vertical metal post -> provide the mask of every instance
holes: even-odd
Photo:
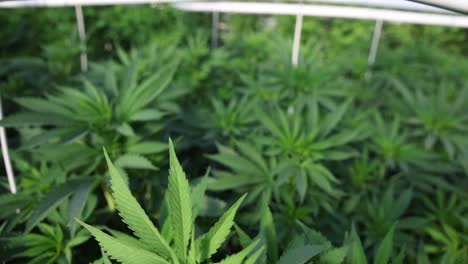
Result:
[[[371,47],[369,52],[368,61],[368,65],[370,66],[374,64],[376,60],[376,57],[380,40],[381,38],[381,34],[383,25],[383,21],[381,20],[377,20],[375,24],[374,30]]]
[[[303,20],[303,15],[301,14],[296,16],[296,20],[295,27],[293,43],[292,52],[292,64],[295,66],[297,66],[299,61],[299,52],[301,39],[301,35]]]
[[[211,45],[212,49],[214,49],[218,47],[219,31],[219,12],[213,12],[212,15],[212,20],[211,41]]]
[[[303,19],[303,15],[299,13],[296,17],[296,21],[295,26],[293,43],[292,48],[292,56],[291,61],[292,59],[292,65],[297,68],[299,61],[299,51],[301,42],[301,38]],[[287,110],[289,115],[293,115],[295,110],[294,106],[290,105]],[[302,6],[302,2],[301,0],[301,4]]]
[[[0,126],[0,142],[2,154],[3,159],[6,172],[10,189],[11,193],[15,194],[16,192],[17,194],[17,189],[14,174],[12,167],[11,160],[9,155],[9,151],[7,141],[6,132],[5,128]],[[1,98],[1,94],[0,96],[0,121],[3,117],[3,112]]]
[[[80,57],[81,71],[85,73],[88,69],[88,63],[86,47],[86,34],[85,29],[84,18],[83,14],[82,7],[78,5],[79,6],[75,6],[75,11],[77,22],[77,26],[79,35],[80,43]]]

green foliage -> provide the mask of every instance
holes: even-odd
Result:
[[[396,82],[395,87],[400,94],[404,102],[407,109],[403,109],[403,113],[408,115],[406,122],[412,127],[411,132],[412,136],[421,140],[426,149],[443,148],[449,159],[455,159],[468,145],[464,136],[468,129],[466,112],[462,110],[464,105],[468,102],[467,89],[455,89],[450,84],[440,90],[440,88],[433,92],[421,90],[413,92],[400,82]]]
[[[30,232],[33,228],[53,210],[65,200],[68,196],[73,195],[68,206],[68,211],[67,213],[69,225],[74,226],[73,218],[80,216],[86,201],[92,182],[88,180],[71,180],[62,185],[60,185],[49,191],[36,207],[30,216],[26,224],[26,232]],[[73,235],[75,227],[71,227],[72,234]]]
[[[119,52],[120,61],[114,61],[92,66],[90,72],[85,76],[81,76],[78,87],[61,87],[43,98],[29,97],[21,97],[14,100],[26,110],[1,120],[3,126],[19,128],[24,138],[20,148],[41,155],[41,159],[53,162],[64,168],[66,172],[77,171],[81,174],[102,173],[103,161],[102,156],[97,149],[103,145],[108,148],[112,156],[119,156],[115,163],[121,171],[135,169],[156,170],[157,166],[148,157],[162,152],[167,148],[165,144],[158,141],[166,117],[174,114],[177,110],[172,101],[183,93],[178,89],[169,89],[169,83],[173,78],[179,62],[174,58],[169,61],[161,57],[161,63],[154,63],[154,56],[159,56],[162,50],[171,52],[171,48],[163,48],[156,45],[152,45],[143,51]],[[136,135],[135,128],[146,131]],[[148,134],[154,138],[147,139]],[[112,201],[108,204],[112,209]],[[171,55],[165,52],[165,56]]]
[[[72,263],[75,250],[86,242],[91,237],[86,230],[73,225],[67,217],[72,212],[76,212],[72,200],[68,203],[63,203],[55,210],[48,214],[47,221],[43,221],[37,225],[37,232],[32,233],[28,233],[13,235],[15,233],[8,235],[0,236],[1,245],[0,250],[3,260],[29,259],[29,263]],[[69,217],[82,217],[84,220],[88,218],[94,206],[91,204],[78,215],[72,215]],[[42,210],[41,206],[45,206],[44,200],[37,206],[35,210]],[[36,222],[36,216],[32,221]]]

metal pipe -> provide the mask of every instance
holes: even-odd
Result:
[[[428,5],[434,6],[461,13],[468,14],[468,1],[464,0],[410,0],[408,1],[416,2]]]
[[[194,2],[190,0],[11,0],[9,1],[4,1],[0,2],[0,7],[10,8],[21,7],[48,7],[71,6],[82,5],[80,6],[95,5],[128,5],[151,4],[161,3],[182,2]],[[392,8],[417,11],[442,12],[448,12],[444,9],[420,3],[429,2],[445,2],[448,0],[440,1],[427,1],[387,0],[303,0],[307,2],[313,2],[329,4],[333,4],[356,5],[372,7]],[[436,3],[432,5],[439,6]],[[456,2],[463,2],[461,1],[453,1]]]
[[[394,8],[414,10],[425,11],[430,11],[441,12],[441,9],[445,9],[463,13],[468,13],[468,1],[462,0],[409,0],[405,1],[397,0],[305,0],[309,1],[342,4],[351,4],[389,8]],[[11,1],[4,1],[0,2],[0,8],[33,7],[52,7],[75,6],[79,5],[83,6],[92,5],[134,5],[147,4],[168,3],[183,2],[188,0],[15,0]],[[414,3],[420,3],[420,5],[415,5]],[[413,4],[404,2],[414,2]]]
[[[407,11],[387,10],[372,8],[367,8],[343,6],[307,5],[293,4],[271,3],[229,2],[194,2],[192,3],[178,3],[172,4],[177,8],[184,11],[203,12],[218,12],[229,13],[252,14],[291,15],[303,14],[305,16],[330,17],[338,17],[354,19],[377,20],[400,23],[407,23],[442,26],[468,27],[468,17],[458,15],[438,14],[431,14]]]
[[[303,0],[309,3],[317,3],[339,5],[346,5],[366,7],[375,7],[389,9],[396,9],[412,11],[430,12],[441,13],[453,13],[453,12],[440,8],[423,4],[413,2],[405,0]]]
[[[87,72],[88,68],[87,48],[86,47],[86,34],[85,29],[84,18],[83,14],[82,7],[78,5],[79,6],[75,6],[75,11],[77,22],[77,26],[79,35],[80,43],[80,59],[81,71],[83,72]]]
[[[377,20],[375,24],[374,31],[373,35],[372,42],[368,58],[368,65],[372,65],[375,63],[376,59],[377,52],[379,44],[381,38],[381,34],[383,25],[383,21],[381,20]]]
[[[293,66],[297,66],[299,61],[299,52],[301,39],[301,35],[303,22],[303,16],[304,15],[300,14],[296,16],[296,20],[295,27],[293,43],[292,52],[292,62]]]
[[[214,49],[218,47],[219,31],[219,12],[214,12],[212,15],[212,29],[211,33],[212,33],[211,39],[211,43],[212,49]]]
[[[30,7],[56,7],[79,6],[92,6],[115,5],[134,5],[155,4],[166,3],[185,2],[188,0],[14,0],[10,1],[0,1],[0,8],[7,8]]]
[[[6,131],[4,127],[0,126],[0,142],[3,159],[6,172],[9,185],[11,193],[15,194],[16,192],[17,194],[17,189],[14,174],[12,167],[8,146],[7,142]],[[3,117],[3,111],[2,107],[1,96],[0,97],[0,121]]]

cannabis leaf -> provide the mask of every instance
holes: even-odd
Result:
[[[173,143],[169,138],[169,153],[170,159],[169,184],[167,193],[169,208],[169,215],[168,221],[171,225],[170,235],[174,241],[173,248],[163,237],[131,193],[127,185],[109,158],[105,150],[104,154],[108,165],[112,192],[120,217],[139,239],[108,229],[113,236],[109,235],[98,229],[78,220],[97,240],[103,250],[109,257],[125,264],[142,264],[159,263],[166,264],[171,263],[175,264],[182,263],[201,263],[210,258],[220,247],[227,238],[234,223],[235,214],[246,195],[242,196],[218,221],[207,233],[195,239],[194,222],[192,211],[192,194],[187,180],[175,153]],[[238,253],[226,258],[222,263],[240,263],[256,248],[258,240]],[[257,248],[257,253],[247,258],[249,263],[255,262],[263,248]],[[196,197],[202,196],[206,189],[206,181],[197,191]]]
[[[179,257],[185,264],[187,252],[187,248],[189,241],[193,223],[192,220],[192,206],[188,181],[187,180],[178,160],[175,153],[173,143],[169,140],[170,169],[169,172],[169,186],[168,184],[170,219],[172,226],[175,247]]]
[[[122,219],[140,240],[145,244],[163,256],[170,258],[174,254],[168,244],[163,238],[151,221],[135,198],[132,195],[126,184],[121,176],[110,160],[106,152],[104,150],[105,157],[108,165],[110,177],[111,186],[117,209]]]

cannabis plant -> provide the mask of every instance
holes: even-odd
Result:
[[[377,155],[380,162],[380,171],[381,175],[385,175],[386,171],[393,169],[399,169],[405,171],[407,171],[416,164],[428,164],[435,156],[430,152],[425,150],[418,145],[410,141],[407,131],[403,130],[399,118],[395,118],[391,121],[385,121],[381,114],[377,113],[374,116],[374,134],[371,140],[371,148]]]
[[[78,87],[60,87],[54,92],[49,93],[43,98],[21,97],[14,100],[28,111],[10,115],[0,122],[4,126],[22,127],[31,126],[42,128],[23,141],[22,148],[28,150],[40,145],[39,152],[47,159],[55,161],[63,161],[63,165],[72,169],[82,166],[87,166],[87,171],[91,171],[102,162],[101,156],[95,149],[103,145],[108,147],[113,155],[128,153],[131,148],[147,148],[155,144],[164,145],[161,143],[142,139],[142,133],[153,134],[160,130],[161,125],[143,130],[135,134],[134,128],[141,127],[144,122],[153,122],[157,124],[159,120],[169,113],[176,111],[172,100],[179,95],[177,89],[167,92],[169,85],[177,68],[178,62],[177,58],[165,64],[156,66],[150,60],[161,50],[154,48],[149,48],[143,52],[119,53],[121,62],[111,62],[101,65],[93,66],[89,74],[81,77]],[[144,163],[149,161],[141,161],[144,157],[133,157]]]
[[[176,156],[172,141],[169,141],[170,168],[169,173],[169,184],[167,193],[169,208],[169,217],[164,225],[169,225],[170,231],[164,235],[159,232],[133,196],[119,172],[110,160],[105,152],[105,156],[108,164],[113,197],[116,202],[116,206],[121,217],[137,238],[127,236],[113,237],[103,232],[97,228],[84,223],[78,220],[95,238],[100,244],[106,255],[122,263],[148,264],[153,263],[202,263],[210,259],[218,250],[229,234],[230,229],[234,224],[233,220],[236,213],[245,196],[241,197],[218,221],[207,233],[195,238],[195,230],[193,208],[199,201],[192,200],[191,194],[188,182]],[[224,259],[219,263],[254,263],[258,257],[258,254],[248,255],[257,247],[258,241],[252,243],[247,247],[239,252]]]
[[[209,142],[218,141],[222,142],[226,140],[230,141],[237,138],[242,138],[249,130],[255,121],[255,116],[251,114],[257,101],[253,99],[245,96],[241,98],[231,98],[229,102],[215,98],[211,98],[211,104],[208,109],[202,109],[198,106],[184,113],[183,119],[185,123],[189,124],[194,128],[192,133],[199,132],[194,136],[197,136],[198,140],[203,139]]]
[[[266,148],[265,153],[270,156],[277,156],[282,162],[286,162],[289,169],[282,172],[284,178],[293,177],[299,196],[304,199],[308,186],[316,186],[332,196],[337,196],[340,192],[333,186],[340,182],[323,163],[327,161],[342,161],[352,157],[357,153],[348,145],[352,142],[361,139],[364,133],[360,133],[360,128],[337,128],[344,115],[351,105],[351,101],[349,100],[335,107],[333,112],[320,112],[317,102],[313,99],[304,107],[293,109],[293,113],[289,114],[278,109],[269,112],[259,109],[258,114],[258,119],[264,129],[263,133],[257,138]]]
[[[266,203],[264,203],[260,212],[261,217],[259,233],[257,235],[265,246],[267,250],[260,258],[260,263],[273,263],[284,264],[291,263],[302,264],[309,263],[312,259],[315,263],[316,256],[323,252],[327,248],[322,241],[310,241],[305,234],[299,234],[295,236],[287,243],[287,247],[283,250],[281,250],[282,241],[278,237],[274,219],[272,214]],[[236,226],[236,230],[240,237],[240,244],[249,244],[253,239],[240,228]]]
[[[79,217],[83,219],[88,219],[93,211],[97,203],[96,197],[91,197],[88,201],[87,196],[81,189],[81,194],[75,195],[69,202],[62,199],[58,201],[47,199],[41,204],[37,206],[35,211],[29,215],[26,232],[24,234],[9,230],[12,222],[6,226],[5,234],[0,235],[0,252],[2,256],[2,260],[28,260],[28,263],[49,263],[70,264],[79,259],[78,254],[73,254],[76,249],[87,241],[91,236],[85,229],[81,227],[74,221],[74,217]],[[30,229],[35,228],[32,233]],[[55,204],[50,207],[49,204]]]
[[[465,107],[468,102],[468,88],[456,89],[448,83],[444,83],[446,86],[423,90],[423,89],[412,91],[404,84],[398,80],[394,80],[394,86],[404,103],[402,111],[402,115],[407,116],[405,121],[411,128],[411,136],[418,138],[423,142],[425,148],[430,149],[443,149],[447,157],[452,160],[456,158],[462,152],[468,147],[468,142],[464,136],[468,131],[468,116],[466,112]]]
[[[463,198],[464,194],[454,190],[450,195],[439,188],[435,193],[435,197],[430,197],[426,196],[422,197],[423,204],[427,207],[426,216],[430,223],[424,227],[424,232],[433,240],[424,246],[426,252],[432,255],[441,255],[440,262],[451,263],[462,263],[468,261],[468,237],[465,236],[468,226],[466,220],[468,205]]]
[[[265,74],[270,77],[265,85],[269,87],[281,87],[288,102],[292,102],[299,107],[306,104],[313,98],[319,105],[329,109],[334,109],[335,101],[337,99],[349,97],[351,95],[346,88],[349,86],[340,73],[339,75],[336,68],[332,66],[327,66],[323,65],[323,58],[320,58],[320,53],[315,53],[313,59],[305,59],[298,65],[291,65],[289,62],[290,58],[288,54],[285,58],[288,62],[286,64],[284,60],[272,62],[272,69],[267,70]]]
[[[60,87],[56,93],[48,95],[44,98],[19,98],[14,100],[29,111],[12,115],[2,121],[2,125],[7,126],[47,125],[57,127],[42,134],[33,140],[34,145],[47,141],[54,137],[60,138],[62,142],[68,142],[92,132],[96,132],[100,136],[109,131],[115,131],[127,136],[133,133],[130,123],[159,119],[165,114],[160,110],[148,107],[166,89],[176,68],[177,63],[170,63],[151,76],[142,76],[141,68],[145,65],[136,61],[127,66],[121,65],[110,65],[104,78],[106,81],[104,85],[98,86],[86,77],[81,78],[81,89],[69,87]]]
[[[248,192],[249,194],[244,204],[249,204],[264,200],[269,201],[274,193],[278,194],[278,188],[285,181],[277,177],[282,165],[279,163],[278,159],[265,157],[262,152],[263,148],[248,141],[237,141],[232,148],[218,144],[218,153],[207,156],[211,159],[221,164],[231,171],[227,171],[222,169],[213,169],[212,173],[214,177],[208,187],[212,191],[224,191],[231,190],[239,193]]]
[[[62,217],[66,220],[66,224],[63,225],[63,229],[73,236],[76,230],[76,225],[74,218],[85,212],[85,208],[93,208],[92,203],[96,204],[96,197],[92,195],[92,191],[95,184],[101,181],[101,177],[97,177],[93,178],[68,174],[62,167],[57,164],[50,164],[43,161],[36,163],[36,161],[29,163],[18,155],[14,155],[15,165],[17,169],[17,194],[0,194],[0,206],[3,212],[0,215],[0,219],[7,223],[5,230],[8,233],[15,233],[18,227],[26,226],[25,232],[29,233],[58,209],[65,205],[60,211]],[[92,214],[88,210],[87,215]]]

